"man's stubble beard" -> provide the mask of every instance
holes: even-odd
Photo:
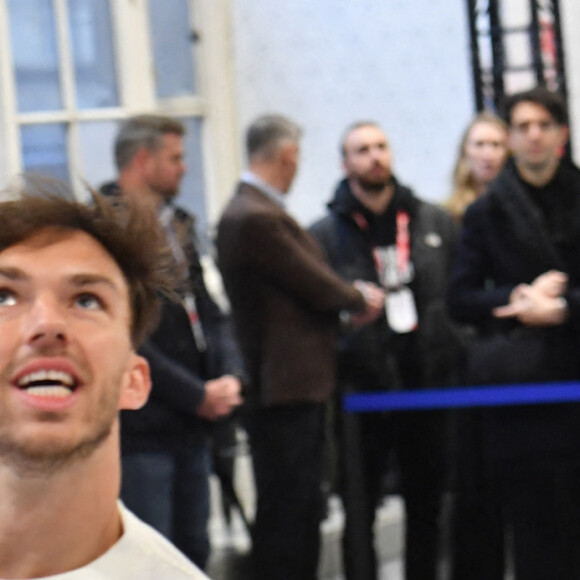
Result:
[[[358,172],[354,169],[348,177],[352,184],[353,180],[357,187],[364,192],[370,195],[374,195],[382,193],[393,181],[390,165],[385,165],[379,162],[374,162],[372,166],[367,170],[363,172]],[[382,174],[373,178],[369,176],[378,171],[376,170],[381,170]]]
[[[551,164],[551,160],[542,160],[537,162],[531,161],[527,162],[523,165],[531,172],[536,173],[540,173],[544,171],[549,168]]]
[[[384,183],[380,183],[367,181],[363,181],[359,180],[359,185],[362,190],[367,193],[372,194],[378,194],[383,192],[387,186],[388,182]]]
[[[179,189],[181,185],[181,180],[176,187],[168,188],[165,184],[154,179],[150,179],[148,183],[148,187],[161,199],[165,202],[170,202],[176,198],[179,193]]]
[[[91,456],[112,434],[113,423],[106,425],[102,425],[100,430],[71,447],[56,450],[45,448],[32,449],[12,440],[6,440],[0,441],[0,462],[11,467],[22,477],[48,477],[66,467]]]
[[[379,180],[374,180],[368,179],[364,176],[360,175],[356,176],[355,179],[360,189],[369,194],[378,194],[383,192],[387,186],[389,186],[392,182],[392,176],[389,174],[385,179]]]
[[[113,389],[109,392],[104,392],[102,396],[95,404],[96,408],[94,417],[89,419],[95,422],[91,430],[78,440],[70,443],[52,440],[32,441],[23,441],[15,437],[7,436],[0,431],[0,463],[11,467],[22,476],[31,477],[44,477],[52,475],[67,466],[88,458],[112,436],[112,431],[118,416],[117,402],[118,398],[118,389]],[[48,412],[43,420],[47,423],[56,422],[59,420],[51,418]]]

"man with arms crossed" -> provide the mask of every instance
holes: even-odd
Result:
[[[333,273],[315,242],[284,209],[284,200],[294,178],[298,163],[300,129],[291,121],[281,116],[263,116],[248,128],[246,139],[249,171],[243,174],[236,194],[222,216],[218,231],[218,251],[219,265],[232,306],[233,320],[250,379],[247,397],[250,408],[246,424],[250,438],[258,498],[253,541],[255,578],[273,580],[315,580],[319,553],[319,525],[323,512],[321,480],[325,404],[334,386],[335,350],[340,310],[358,311],[353,317],[360,323],[377,316],[382,309],[384,294],[370,284],[360,284],[363,293]]]
[[[138,409],[146,402],[150,387],[148,363],[135,350],[155,324],[158,293],[168,288],[163,266],[167,260],[152,218],[129,209],[118,217],[102,202],[89,207],[60,199],[28,198],[2,204],[0,217],[0,578],[23,579],[48,577],[60,580],[115,579],[206,578],[192,564],[156,532],[141,522],[117,501],[120,483],[119,409]]]
[[[573,380],[580,379],[578,348],[580,312],[580,169],[561,156],[568,137],[566,105],[560,96],[541,87],[507,97],[504,117],[509,126],[509,148],[513,156],[490,186],[487,194],[470,206],[465,215],[458,257],[450,283],[449,304],[453,317],[476,328],[478,334],[467,359],[466,384],[497,384]],[[456,550],[455,579],[503,578],[505,565],[503,554],[505,537],[479,542],[480,511],[496,510],[501,516],[513,549],[516,577],[528,580],[551,578],[562,580],[577,578],[580,568],[580,490],[580,406],[576,403],[511,407],[483,410],[477,447],[468,446],[460,456],[474,471],[472,480],[483,497],[467,493],[458,495],[456,516],[469,523],[474,534],[457,538],[464,543]],[[483,547],[496,546],[496,554],[482,552]]]

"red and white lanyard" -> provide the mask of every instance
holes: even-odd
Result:
[[[410,220],[409,215],[406,211],[399,210],[396,214],[396,239],[397,261],[397,265],[400,277],[402,280],[407,274],[409,269],[410,259],[410,239],[409,226]]]

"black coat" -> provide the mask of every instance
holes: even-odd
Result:
[[[411,190],[395,181],[395,194],[389,206],[391,210],[403,210],[409,214],[410,248],[410,257],[415,269],[415,277],[412,286],[418,313],[418,329],[409,358],[420,373],[416,387],[449,385],[455,383],[460,349],[457,334],[446,313],[445,300],[447,277],[453,261],[456,235],[456,226],[446,212],[415,197]],[[346,179],[339,185],[329,206],[330,213],[311,227],[310,231],[324,250],[331,265],[346,280],[366,280],[379,283],[373,256],[373,242],[354,215],[366,211],[352,194]],[[341,344],[339,360],[340,377],[358,385],[361,390],[377,389],[396,389],[401,387],[397,374],[396,363],[391,355],[390,343],[392,336],[388,328],[386,317],[382,316],[373,323],[346,334]],[[367,209],[367,218],[373,220]]]
[[[514,163],[510,161],[490,187],[488,193],[469,207],[464,217],[462,235],[457,259],[450,282],[449,305],[451,315],[460,322],[473,325],[484,342],[490,337],[503,337],[513,343],[514,349],[500,351],[491,366],[487,365],[488,375],[467,377],[474,382],[510,382],[537,381],[578,378],[576,343],[580,318],[580,170],[567,162],[562,165],[550,187],[550,199],[544,200],[544,210],[534,203],[518,178]],[[564,326],[545,328],[527,328],[515,320],[500,320],[493,317],[492,309],[509,303],[510,292],[520,283],[531,283],[537,276],[552,269],[563,271],[569,275],[569,286],[566,295],[570,308],[570,319]]]
[[[465,378],[468,384],[495,384],[574,380],[580,379],[580,358],[578,354],[578,325],[580,321],[580,169],[564,161],[548,188],[547,195],[535,202],[520,179],[514,163],[510,161],[491,185],[487,193],[468,208],[464,217],[463,228],[457,259],[450,282],[448,301],[452,317],[475,328],[475,336],[468,351]],[[580,456],[580,407],[576,404],[498,408],[484,412],[484,448],[488,457],[500,472],[508,473],[511,469],[534,470],[551,461],[577,461]],[[501,320],[493,317],[492,308],[508,304],[511,291],[519,283],[531,283],[536,277],[552,268],[569,274],[569,287],[566,295],[570,308],[570,316],[565,324],[555,327],[527,327],[515,320]]]
[[[121,415],[122,452],[162,450],[182,446],[189,440],[196,440],[205,436],[206,422],[196,414],[205,394],[205,381],[226,374],[242,375],[241,356],[234,341],[229,318],[224,315],[211,297],[205,285],[199,255],[197,251],[194,218],[180,208],[176,208],[174,218],[174,229],[187,261],[189,283],[196,300],[196,305],[203,329],[208,348],[201,352],[195,341],[187,312],[182,304],[163,299],[160,319],[157,329],[138,351],[149,361],[153,387],[148,401],[142,409],[135,411],[123,411]],[[121,195],[117,184],[107,184],[100,190],[106,195],[113,197]]]

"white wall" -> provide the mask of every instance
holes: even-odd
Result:
[[[564,39],[565,60],[568,90],[568,103],[570,114],[571,136],[571,142],[574,160],[580,164],[580,36],[578,36],[578,22],[580,22],[580,2],[577,0],[561,0],[560,4],[562,31]]]
[[[324,212],[324,205],[340,175],[338,142],[343,129],[354,120],[373,119],[381,123],[389,135],[394,153],[394,171],[401,181],[410,185],[424,198],[441,201],[448,195],[451,171],[460,134],[474,111],[468,43],[467,15],[464,1],[434,2],[427,0],[297,0],[283,3],[266,0],[232,0],[233,55],[240,134],[256,116],[266,112],[278,112],[294,118],[305,128],[302,164],[290,198],[290,210],[306,225]]]

